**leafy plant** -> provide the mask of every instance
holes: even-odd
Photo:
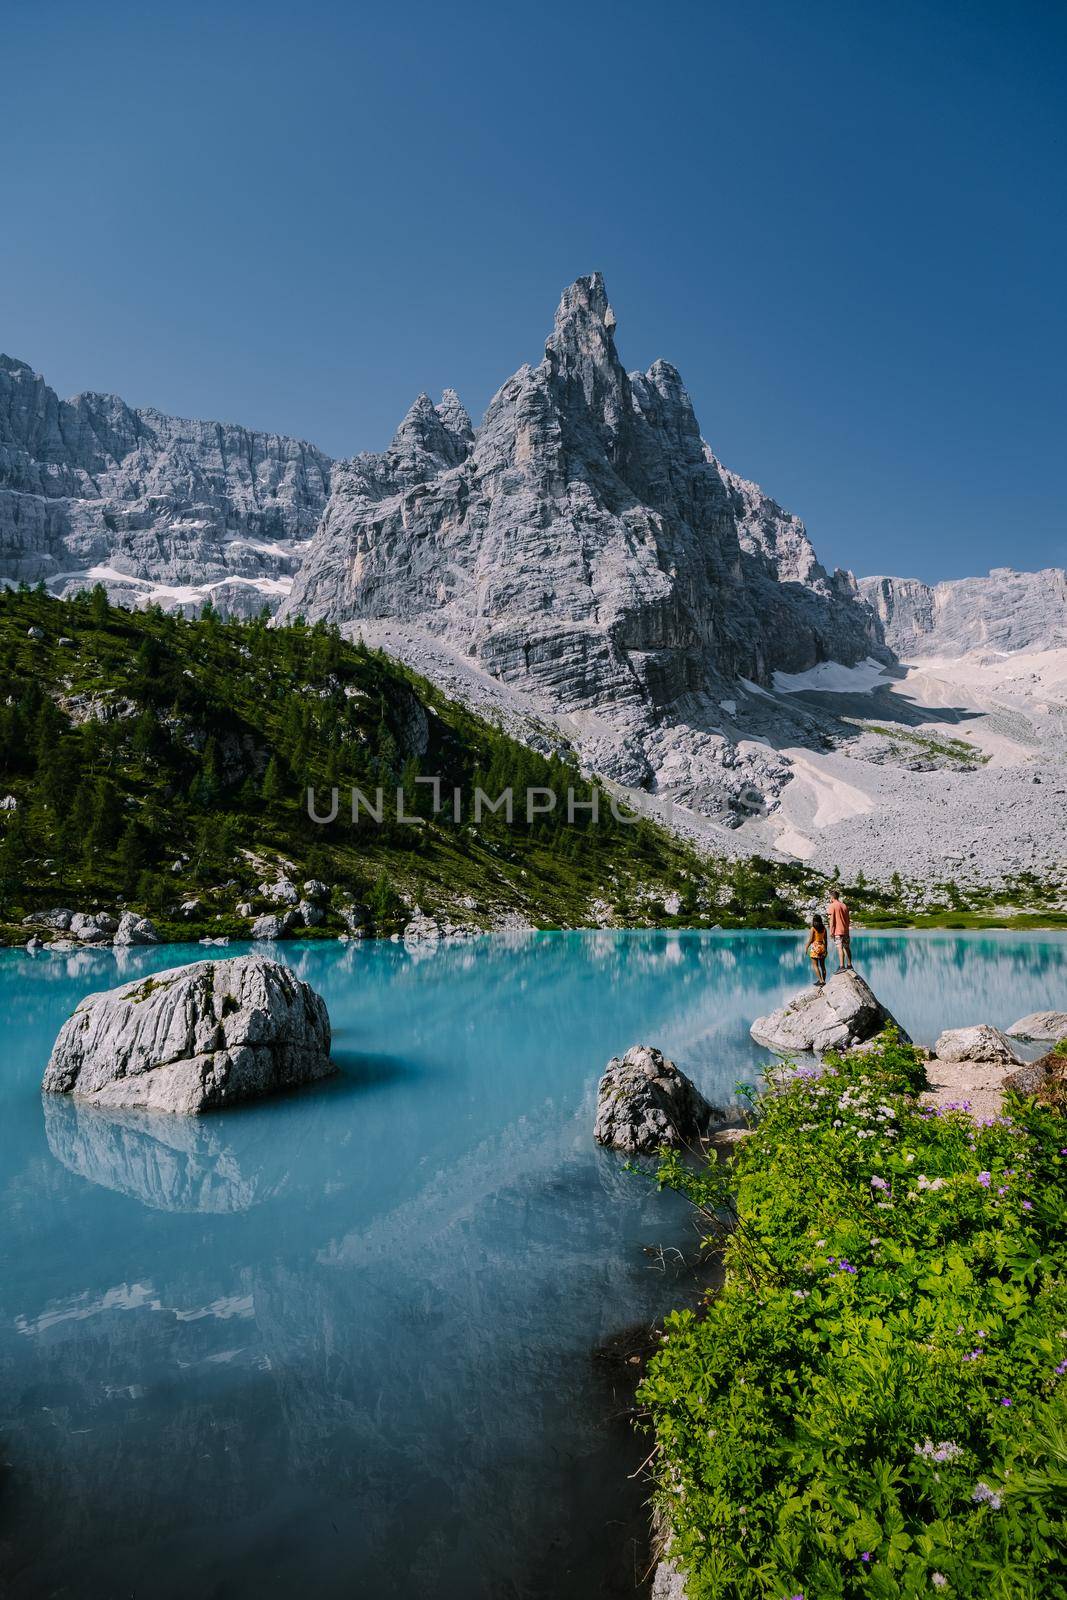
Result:
[[[1031,1100],[1011,1099],[1005,1114],[974,1124],[963,1108],[942,1113],[915,1098],[924,1071],[917,1053],[887,1035],[873,1054],[826,1058],[821,1067],[787,1068],[758,1105],[756,1132],[743,1143],[734,1169],[690,1167],[675,1154],[663,1156],[659,1181],[686,1194],[708,1222],[707,1246],[725,1253],[725,1283],[700,1309],[672,1314],[640,1394],[657,1439],[656,1488],[690,1600],[761,1600],[802,1594],[809,1600],[944,1595],[1029,1600],[1064,1592],[1067,1477],[1067,1128],[1061,1115]]]

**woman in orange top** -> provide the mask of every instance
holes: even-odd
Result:
[[[826,964],[827,938],[825,924],[820,914],[816,913],[812,919],[806,951],[813,963],[816,971],[816,986],[823,986],[826,979]]]

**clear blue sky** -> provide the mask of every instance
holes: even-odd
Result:
[[[602,269],[619,319],[618,346],[629,368],[664,356],[680,366],[713,449],[805,518],[825,562],[934,578],[1067,560],[1064,476],[1067,242],[1064,81],[1067,10],[1060,2],[760,0],[438,3],[107,3],[7,0],[3,30],[4,161],[0,165],[0,347],[32,363],[64,394],[91,387],[182,414],[236,420],[309,438],[336,455],[383,447],[416,392],[454,384],[477,420],[494,390],[523,360],[538,360],[561,288],[578,274]]]

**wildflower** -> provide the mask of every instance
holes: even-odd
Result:
[[[871,1559],[871,1552],[863,1552],[861,1555],[861,1560],[865,1563],[869,1563]]]
[[[991,1181],[991,1173],[988,1171],[982,1171],[977,1176],[977,1182],[985,1188],[989,1188]]]
[[[962,1453],[962,1448],[954,1441],[942,1441],[936,1445],[928,1437],[922,1446],[915,1445],[914,1452],[917,1456],[940,1463],[956,1460]]]
[[[934,1587],[939,1588],[944,1588],[947,1584],[947,1579],[945,1575],[938,1571],[934,1571],[931,1575],[931,1581]]]
[[[838,1271],[848,1274],[856,1274],[858,1269],[849,1263],[846,1259],[842,1258],[838,1264]]]
[[[1054,1370],[1057,1376],[1062,1376],[1067,1370],[1067,1359],[1058,1364]]]
[[[1006,1407],[1010,1407],[1012,1403],[1011,1399],[1007,1397],[1003,1397],[1000,1402],[1001,1406]]]
[[[972,1502],[980,1504],[987,1504],[994,1510],[1000,1509],[1002,1499],[985,1482],[979,1481],[972,1493]]]
[[[874,1174],[870,1180],[870,1186],[874,1189],[884,1191],[888,1191],[890,1186],[888,1182],[883,1178]]]
[[[1022,1209],[1026,1210],[1028,1211],[1032,1209],[1032,1202],[1028,1200],[1024,1200],[1022,1203]]]

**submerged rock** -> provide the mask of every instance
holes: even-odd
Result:
[[[822,988],[814,986],[801,991],[784,1006],[753,1023],[749,1032],[757,1042],[780,1054],[805,1053],[852,1048],[873,1038],[888,1025],[894,1026],[907,1043],[908,1036],[857,973],[846,971],[833,974]]]
[[[1056,1043],[1063,1038],[1067,1038],[1067,1012],[1048,1010],[1029,1014],[1020,1019],[1005,1031],[1009,1036],[1031,1041]]]
[[[203,961],[153,974],[83,1000],[59,1033],[42,1083],[45,1092],[68,1094],[102,1105],[193,1114],[220,1108],[320,1078],[336,1070],[329,1060],[330,1028],[325,1002],[288,968],[254,955],[223,961]]]
[[[983,1023],[969,1027],[946,1030],[941,1033],[934,1046],[936,1058],[950,1062],[975,1061],[973,1062],[1019,1066],[1023,1059],[1018,1055],[1006,1034],[991,1025]]]
[[[654,1154],[662,1146],[683,1146],[696,1144],[706,1135],[713,1124],[725,1120],[725,1113],[711,1106],[688,1077],[656,1048],[635,1044],[623,1057],[610,1060],[599,1083],[594,1136],[599,1144],[633,1153]]]

